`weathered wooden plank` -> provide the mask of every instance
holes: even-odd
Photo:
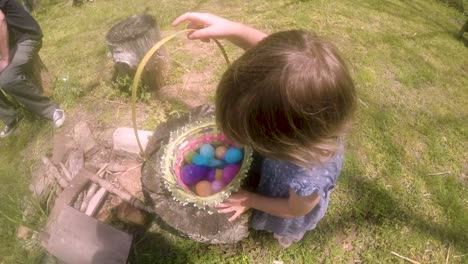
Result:
[[[65,206],[59,215],[53,229],[49,232],[49,239],[46,248],[50,253],[65,263],[75,264],[126,264],[131,246],[132,238],[129,234],[114,228],[86,215],[71,207]]]

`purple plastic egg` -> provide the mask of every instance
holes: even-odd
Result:
[[[216,180],[216,169],[209,169],[209,171],[206,179],[210,182],[212,182]]]
[[[226,184],[230,183],[236,176],[238,173],[240,169],[240,166],[237,164],[228,164],[223,170],[222,177],[222,181]]]
[[[208,168],[201,166],[190,164],[183,167],[182,166],[181,173],[181,179],[185,185],[193,185],[204,179],[207,175],[208,171]]]
[[[216,180],[212,182],[211,187],[212,193],[216,193],[224,189],[226,185],[223,181],[219,180]]]

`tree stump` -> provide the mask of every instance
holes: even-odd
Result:
[[[189,114],[177,119],[172,119],[157,128],[146,148],[146,153],[149,158],[145,163],[142,169],[142,185],[145,198],[147,203],[150,203],[158,217],[163,221],[165,225],[169,226],[171,231],[184,235],[198,242],[214,244],[227,243],[235,243],[247,237],[249,233],[248,228],[249,214],[244,214],[239,218],[232,222],[228,222],[229,214],[220,214],[216,213],[210,214],[206,211],[198,209],[191,205],[183,205],[173,199],[171,194],[164,186],[161,175],[160,163],[163,152],[163,146],[167,144],[170,132],[189,123],[194,122],[205,116],[212,114],[214,109],[205,105],[197,108]]]
[[[120,22],[112,27],[106,35],[106,41],[113,58],[115,71],[113,79],[126,76],[133,77],[140,62],[145,55],[154,44],[161,39],[160,31],[156,20],[153,16],[145,15],[134,15],[125,20]],[[163,82],[162,74],[165,62],[166,52],[161,48],[148,63],[142,76],[142,83],[146,85],[150,90],[154,91],[158,89],[162,86]]]

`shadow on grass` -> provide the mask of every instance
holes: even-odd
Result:
[[[174,243],[170,241],[164,236],[160,234],[156,233],[151,233],[147,232],[145,233],[137,234],[134,240],[134,244],[129,261],[129,263],[134,264],[155,263],[190,263],[187,254],[191,251],[183,250],[179,249]]]

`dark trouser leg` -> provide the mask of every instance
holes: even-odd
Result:
[[[1,90],[0,92],[0,119],[4,124],[8,125],[12,123],[15,119],[17,115],[16,111],[14,109],[7,98],[5,96]]]
[[[4,90],[7,93],[13,97],[22,104],[30,111],[49,119],[52,119],[53,111],[59,107],[47,97],[42,95],[39,90],[32,81],[30,74],[32,65],[32,61],[34,57],[39,51],[41,44],[39,41],[27,40],[18,44],[12,60],[8,66],[0,75],[0,85]],[[0,111],[0,118],[2,118]]]

